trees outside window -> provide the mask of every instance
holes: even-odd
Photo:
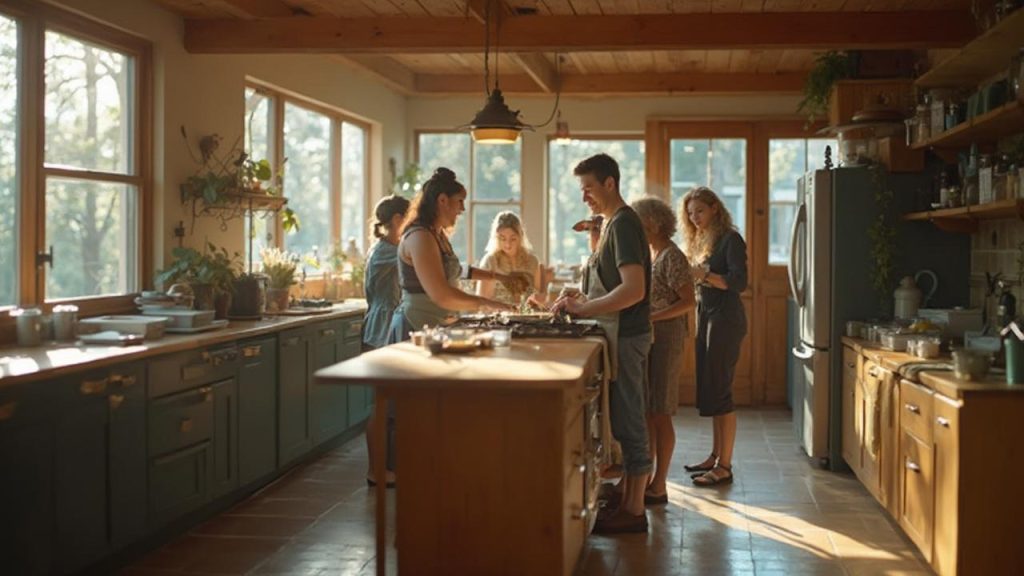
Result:
[[[0,15],[0,307],[17,304],[18,266],[17,256],[19,243],[18,230],[19,214],[18,210],[19,178],[18,97],[21,80],[19,76],[19,29],[17,21]]]
[[[797,207],[797,180],[807,171],[824,167],[824,151],[826,146],[830,144],[835,151],[837,144],[834,139],[779,139],[769,139],[769,237],[768,264],[783,266],[788,265],[790,254],[790,234]]]

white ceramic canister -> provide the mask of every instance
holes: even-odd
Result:
[[[78,306],[66,304],[54,306],[52,313],[53,323],[54,339],[58,341],[70,341],[75,339],[76,335]]]
[[[19,346],[27,347],[40,346],[42,334],[42,312],[37,308],[19,309],[11,310],[10,315],[16,318],[16,324],[17,342]]]
[[[899,286],[894,292],[894,317],[897,319],[911,319],[916,316],[922,299],[922,292],[916,285],[913,278],[909,276],[905,276],[900,282]]]

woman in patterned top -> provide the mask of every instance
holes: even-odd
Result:
[[[532,252],[532,247],[519,217],[513,212],[505,211],[497,214],[492,223],[490,237],[480,264],[481,268],[502,274],[525,273],[532,279],[531,285],[526,288],[527,293],[532,291],[539,296],[540,268],[538,259]],[[491,280],[481,280],[479,284],[478,295],[519,306],[523,293],[514,294],[503,285]]]
[[[672,418],[678,404],[678,388],[683,356],[683,340],[688,334],[689,319],[688,314],[695,306],[694,288],[687,259],[671,238],[677,231],[676,216],[668,204],[656,197],[646,197],[631,204],[641,220],[651,250],[652,270],[650,301],[654,338],[648,359],[647,408],[647,421],[650,449],[655,461],[656,471],[645,492],[645,504],[662,504],[668,502],[666,481],[676,441]]]

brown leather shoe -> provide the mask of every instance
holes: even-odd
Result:
[[[619,509],[614,513],[606,517],[598,517],[593,529],[593,534],[647,533],[648,529],[648,521],[645,512],[638,515],[634,515],[629,513],[623,509]]]

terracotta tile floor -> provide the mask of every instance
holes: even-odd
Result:
[[[701,574],[708,575],[849,576],[864,575],[931,574],[929,568],[857,480],[850,474],[837,474],[811,468],[794,443],[789,412],[778,410],[741,410],[735,459],[736,483],[715,489],[693,487],[682,468],[683,463],[700,460],[710,451],[710,421],[696,417],[692,408],[682,408],[675,419],[678,441],[670,479],[670,504],[648,510],[651,529],[647,536],[591,537],[582,559],[581,574],[588,576]],[[160,548],[123,571],[124,575],[221,574],[365,575],[375,574],[373,511],[374,493],[365,486],[366,452],[362,436],[315,461],[296,470],[248,500]],[[389,557],[389,574],[395,574],[393,549]]]

